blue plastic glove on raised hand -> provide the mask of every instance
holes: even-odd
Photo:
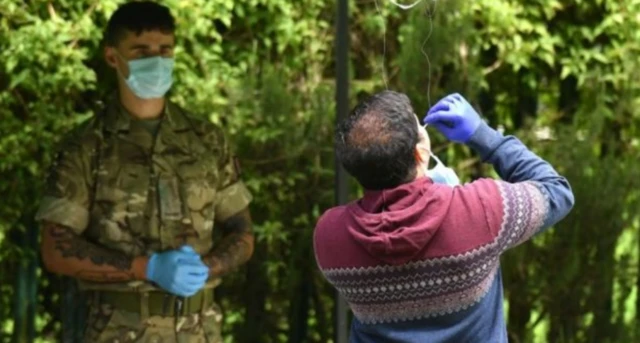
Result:
[[[428,112],[423,122],[434,127],[443,134],[448,139],[455,142],[463,143],[467,143],[471,137],[475,132],[481,123],[481,119],[479,115],[467,101],[459,94],[455,93],[447,96],[434,105]]]
[[[209,276],[209,268],[202,262],[201,258],[193,248],[189,246],[184,246],[177,250],[173,250],[160,253],[155,253],[151,256],[147,265],[146,275],[148,280],[152,281],[165,290],[177,296],[188,297],[193,295],[203,288]]]

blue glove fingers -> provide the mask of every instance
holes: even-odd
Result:
[[[201,257],[192,247],[188,245],[184,245],[178,249],[179,258],[179,262],[181,263],[196,264],[202,265]]]
[[[459,97],[452,97],[451,99],[452,105],[452,109],[456,111],[457,113],[461,115],[463,114],[462,112],[464,111],[463,102]]]
[[[177,262],[182,265],[188,265],[203,266],[204,264],[201,259],[202,258],[198,255],[184,255],[180,256]]]
[[[193,266],[193,270],[190,273],[193,275],[208,275],[210,270],[209,267],[203,264],[200,266]]]
[[[441,114],[444,112],[435,112],[437,113],[429,114],[423,120],[425,124],[429,124],[430,125],[435,123],[443,119],[443,115]]]
[[[451,135],[453,135],[455,131],[451,128],[445,125],[440,122],[438,122],[431,125],[434,127],[444,135],[447,137],[451,137]]]
[[[183,278],[185,284],[190,285],[201,286],[205,284],[208,278],[208,272],[207,274],[191,275],[187,277]]]
[[[459,93],[454,93],[450,95],[450,97],[458,101],[458,102],[462,102],[463,98]]]
[[[209,274],[209,269],[208,267],[204,267],[204,268],[198,266],[197,269],[190,270],[188,271],[188,275],[196,276],[207,275]],[[194,267],[196,267],[195,265]]]
[[[460,118],[455,111],[441,111],[427,116],[424,121],[427,124],[432,124],[441,123],[445,124],[450,127],[454,127],[458,123]]]
[[[181,266],[182,266],[189,269],[186,269],[196,274],[208,273],[209,269],[210,268],[206,265],[204,263],[199,257],[197,260],[191,260],[193,259],[185,260],[181,261]]]
[[[200,260],[200,256],[191,246],[187,245],[182,245],[178,250],[181,256],[181,259],[198,260]]]
[[[183,247],[180,249],[154,254],[151,256],[147,269],[147,278],[162,288],[171,293],[182,296],[190,296],[195,292],[202,288],[208,277],[209,269],[202,261],[199,255],[190,247]]]
[[[194,248],[189,245],[184,245],[179,248],[179,251],[186,253],[189,253],[197,255],[197,253],[194,249]]]
[[[209,274],[209,270],[207,267],[195,266],[182,266],[178,271],[178,275],[176,276],[180,279],[183,279],[190,283],[195,282],[201,282],[207,279]]]
[[[173,290],[183,296],[188,296],[192,295],[204,287],[208,277],[208,275],[193,275],[189,270],[181,269],[177,273],[172,286]]]
[[[442,100],[441,101],[437,103],[432,107],[431,107],[427,113],[427,117],[428,116],[439,111],[448,111],[450,108],[451,104]]]
[[[453,99],[451,95],[449,95],[439,100],[434,106],[429,109],[428,113],[431,113],[436,112],[442,110],[449,110],[452,105],[454,105]]]

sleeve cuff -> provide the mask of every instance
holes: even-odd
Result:
[[[77,234],[84,232],[89,222],[89,214],[88,210],[66,199],[47,196],[43,198],[43,199],[35,217],[36,221],[46,221],[58,224],[72,229]]]
[[[217,201],[215,210],[216,220],[219,221],[223,221],[238,213],[249,205],[253,199],[252,195],[242,181],[238,181],[219,192],[217,196]]]
[[[494,129],[489,126],[483,121],[473,134],[468,143],[468,146],[476,152],[481,158],[484,163],[489,157],[500,144],[501,140],[502,142],[503,135]]]

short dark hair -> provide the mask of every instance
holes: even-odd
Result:
[[[368,98],[355,107],[350,115],[338,124],[336,131],[336,152],[339,160],[347,171],[366,189],[377,190],[393,188],[413,180],[416,175],[415,169],[417,164],[415,150],[419,140],[418,122],[409,98],[404,94],[392,91],[383,91]]]
[[[152,1],[132,1],[122,5],[112,14],[107,25],[104,35],[105,44],[109,46],[116,46],[124,37],[128,31],[132,32],[139,35],[145,31],[153,31],[157,30],[164,33],[171,34],[175,33],[175,20],[168,7],[159,4]]]

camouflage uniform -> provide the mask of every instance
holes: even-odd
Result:
[[[251,195],[239,178],[228,144],[219,128],[206,121],[196,119],[168,101],[163,117],[156,122],[138,120],[128,114],[117,100],[113,100],[103,113],[86,122],[69,135],[52,168],[47,183],[47,189],[36,218],[67,226],[90,241],[133,257],[145,255],[189,244],[201,255],[208,253],[213,245],[212,231],[214,220],[223,221],[246,207],[251,202]],[[90,315],[85,340],[91,342],[173,342],[178,335],[179,342],[219,342],[221,314],[213,298],[213,290],[218,280],[210,280],[207,287],[190,299],[183,309],[182,316],[174,317],[174,298],[145,282],[134,282],[126,284],[94,284],[81,282],[81,287],[91,291]]]

